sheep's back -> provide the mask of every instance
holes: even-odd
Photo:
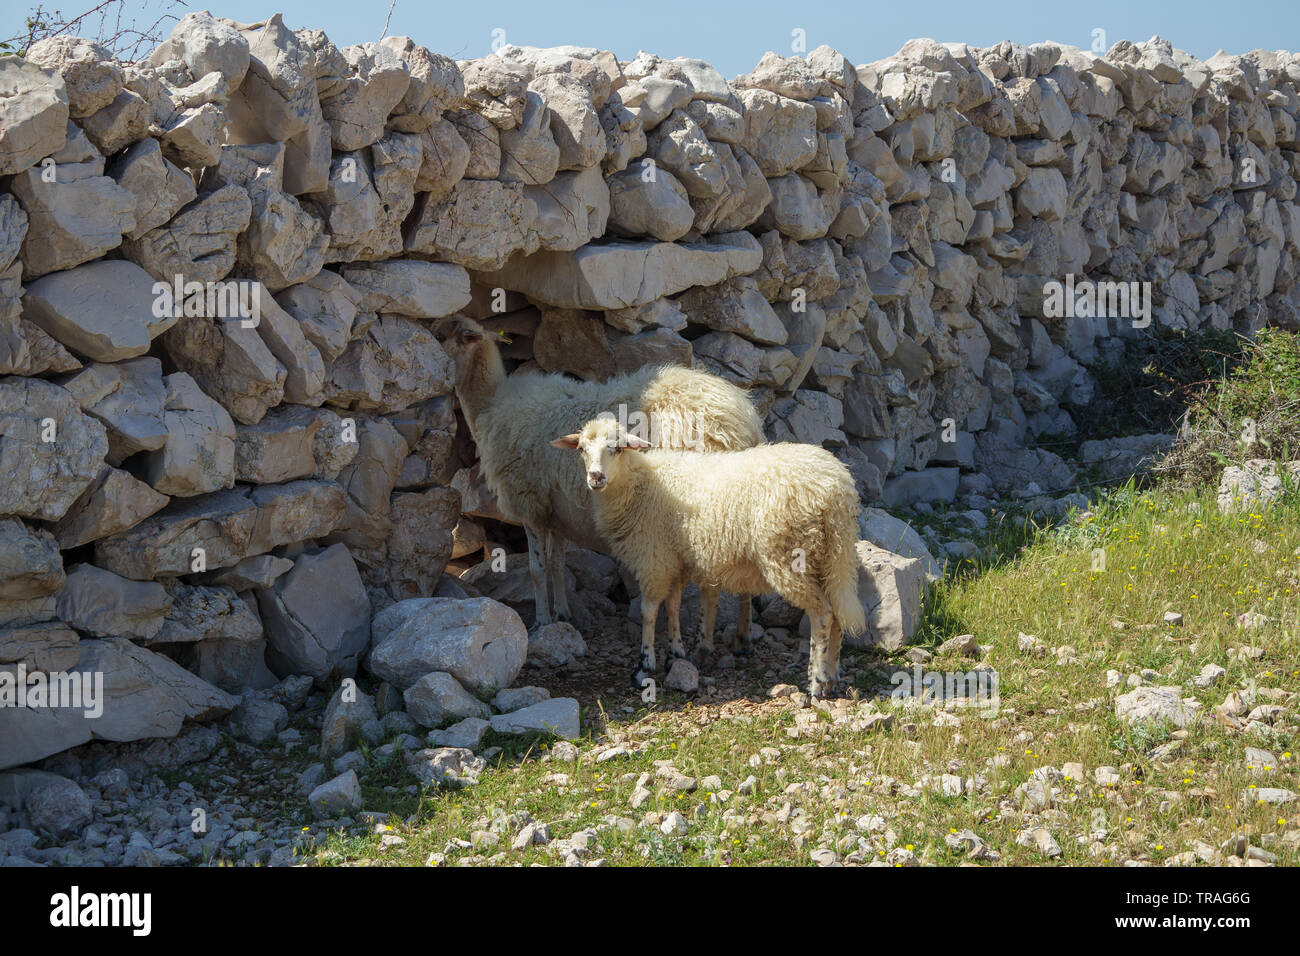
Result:
[[[761,419],[745,391],[715,375],[678,366],[663,366],[656,370],[644,389],[641,399],[642,410],[655,421],[657,433],[652,439],[659,448],[690,448],[697,451],[721,451],[748,448],[761,443],[763,439]]]
[[[720,566],[738,555],[755,560],[760,554],[789,553],[796,547],[805,551],[814,565],[828,543],[824,539],[826,521],[845,522],[855,519],[858,506],[856,487],[847,469],[826,450],[810,445],[783,442],[730,452],[697,453],[665,450],[646,452],[661,510],[674,516],[667,521],[685,548]]]

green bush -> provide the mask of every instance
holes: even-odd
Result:
[[[1232,331],[1209,329],[1194,331],[1156,328],[1127,341],[1121,362],[1096,364],[1090,370],[1097,385],[1094,399],[1085,407],[1069,409],[1078,427],[1075,442],[1157,432],[1169,433],[1179,430],[1191,404],[1244,361],[1247,341]]]
[[[1269,421],[1274,427],[1274,438],[1267,441],[1261,436],[1260,444],[1265,448],[1293,436],[1300,427],[1300,415],[1294,414],[1300,398],[1300,335],[1276,329],[1268,329],[1260,332],[1256,340],[1247,349],[1248,361],[1233,372],[1220,390],[1221,413],[1232,421],[1253,418],[1258,422]]]
[[[1267,328],[1243,346],[1242,356],[1223,379],[1192,395],[1191,406],[1181,432],[1182,439],[1170,455],[1165,467],[1194,482],[1209,479],[1225,464],[1252,458],[1293,460],[1300,456],[1300,334]]]

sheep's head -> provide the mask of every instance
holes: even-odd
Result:
[[[651,447],[650,443],[621,429],[617,421],[611,416],[597,418],[587,423],[581,432],[563,436],[552,441],[555,447],[577,450],[582,458],[589,488],[597,492],[604,490],[611,482],[616,481],[622,467],[620,456],[625,450],[642,451]]]
[[[459,381],[471,364],[471,357],[489,336],[480,324],[468,317],[456,315],[443,320],[434,327],[435,337],[443,349],[455,364]]]

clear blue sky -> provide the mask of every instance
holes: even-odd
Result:
[[[827,42],[857,64],[883,58],[914,37],[964,41],[981,47],[1005,39],[1027,43],[1048,39],[1089,48],[1095,28],[1105,29],[1107,46],[1119,39],[1144,40],[1157,33],[1198,57],[1206,58],[1221,48],[1236,54],[1259,48],[1295,50],[1300,47],[1300,0],[1153,0],[1114,0],[1010,2],[991,0],[913,0],[906,2],[806,0],[802,2],[711,2],[707,0],[610,0],[606,3],[572,3],[561,0],[463,0],[455,3],[397,0],[387,32],[408,35],[431,49],[460,59],[487,55],[495,28],[505,31],[506,42],[537,46],[572,44],[610,49],[621,59],[630,59],[640,48],[664,56],[694,56],[710,62],[728,78],[748,70],[767,49],[790,54],[792,29],[805,30],[808,50]],[[278,0],[192,0],[189,9],[202,9],[206,1],[213,13],[251,23],[279,9],[289,26],[322,28],[339,46],[380,37],[390,0]],[[0,19],[6,28],[21,25],[21,11],[33,4],[9,1]],[[161,0],[126,0],[132,8],[157,9]],[[61,0],[62,10],[93,6],[92,0]]]

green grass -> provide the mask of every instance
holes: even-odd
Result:
[[[1267,511],[1220,515],[1207,493],[1127,487],[1056,531],[1025,525],[1013,533],[993,527],[988,560],[952,575],[938,586],[926,607],[924,645],[967,631],[990,649],[983,657],[999,674],[1001,709],[994,717],[955,709],[956,727],[929,708],[895,709],[893,726],[853,730],[855,717],[890,710],[888,673],[911,665],[868,650],[847,652],[860,675],[855,698],[817,711],[763,698],[645,710],[625,718],[596,713],[575,763],[550,760],[545,742],[508,742],[476,787],[406,796],[400,770],[365,775],[367,809],[385,809],[401,845],[382,848],[380,834],[328,835],[308,859],[319,864],[423,865],[436,853],[441,863],[561,864],[564,855],[546,846],[510,849],[521,811],[549,826],[553,844],[588,828],[597,831],[582,859],[614,865],[808,865],[819,847],[867,860],[955,864],[966,859],[943,838],[969,827],[1009,864],[1044,863],[1037,850],[1017,845],[1018,832],[1044,825],[1062,847],[1057,863],[1082,865],[1161,864],[1200,841],[1216,848],[1238,833],[1291,866],[1300,863],[1300,806],[1261,806],[1240,796],[1253,784],[1298,790],[1295,688],[1300,685],[1300,503],[1292,496]],[[1108,669],[1127,677],[1147,668],[1202,704],[1202,717],[1190,730],[1129,725],[1114,716],[1114,698],[1128,686],[1106,687]],[[1284,706],[1283,726],[1257,735],[1217,723],[1212,713],[1230,691],[1250,686]],[[1016,792],[1038,768],[1083,764],[1083,780],[1056,780],[1055,806],[1033,813]],[[694,778],[719,777],[726,794],[672,791],[656,775],[656,760]],[[914,784],[950,772],[978,783],[973,791],[950,797]],[[1244,763],[1246,745],[1271,750],[1278,766],[1255,777]],[[1228,671],[1213,687],[1200,689],[1185,683],[1211,661]],[[660,820],[676,809],[690,822],[686,835],[661,833]],[[639,775],[649,773],[651,798],[636,810],[628,804]],[[1101,765],[1120,769],[1116,786],[1097,787],[1091,775]],[[1246,632],[1236,622],[1248,610],[1270,618],[1264,627]],[[973,661],[935,658],[927,668],[968,671]],[[498,832],[499,843],[460,848],[477,831]],[[594,758],[616,742],[635,752],[601,763]],[[1045,653],[1019,651],[1019,633],[1035,635]],[[1076,658],[1060,664],[1053,648],[1074,646]],[[1170,609],[1185,615],[1179,628],[1161,623]],[[752,795],[735,792],[751,773],[757,779]],[[1234,652],[1248,644],[1263,649],[1257,660]],[[1105,552],[1105,571],[1093,570],[1099,548]],[[1171,745],[1174,759],[1157,759]]]
[[[672,694],[631,714],[584,700],[584,732],[575,762],[558,761],[546,741],[495,738],[496,752],[477,787],[409,793],[411,779],[397,759],[362,774],[367,809],[391,813],[383,833],[325,833],[305,859],[321,865],[558,864],[567,856],[558,845],[585,831],[592,836],[580,858],[615,865],[810,865],[819,849],[854,862],[957,864],[968,858],[944,838],[970,828],[1007,864],[1046,863],[1037,848],[1020,846],[1016,836],[1031,827],[1046,827],[1062,849],[1053,862],[1078,865],[1166,864],[1241,837],[1285,864],[1300,865],[1300,804],[1264,805],[1249,797],[1253,786],[1299,790],[1296,689],[1300,686],[1300,495],[1293,490],[1267,509],[1219,514],[1212,481],[1224,463],[1251,456],[1294,458],[1300,445],[1300,339],[1283,333],[1262,333],[1253,344],[1229,333],[1159,332],[1135,341],[1123,366],[1099,370],[1099,398],[1072,439],[1172,429],[1187,415],[1191,433],[1166,464],[1175,477],[1103,491],[1090,510],[1057,524],[1021,510],[993,508],[982,531],[943,508],[916,518],[942,541],[963,537],[977,543],[977,557],[949,564],[946,576],[927,596],[915,643],[935,653],[926,670],[969,671],[976,661],[937,655],[943,640],[973,633],[1000,682],[998,712],[902,707],[889,700],[890,675],[912,667],[901,655],[846,649],[845,664],[856,677],[851,699],[811,708],[798,699],[768,699],[764,691],[775,682],[804,682],[802,672],[751,672],[749,698],[697,703]],[[1184,731],[1167,724],[1130,724],[1115,715],[1115,700],[1142,673],[1146,683],[1173,686],[1200,704],[1200,718]],[[1215,711],[1234,690],[1284,709],[1273,725],[1223,718]],[[663,761],[692,778],[719,777],[722,792],[672,790],[656,773]],[[547,824],[552,842],[514,850],[511,843],[524,818]],[[1052,805],[1035,807],[1024,790],[1051,767]],[[1245,764],[1248,745],[1271,751],[1277,764],[1254,771]],[[1202,689],[1189,681],[1211,662],[1226,669],[1214,685]],[[946,795],[934,783],[947,772],[967,780],[960,794]],[[689,822],[684,835],[659,825],[676,810]],[[644,774],[650,797],[634,809],[629,802]],[[632,752],[598,764],[596,756],[616,744]],[[1253,442],[1241,442],[1240,426],[1247,417],[1257,423]],[[1258,629],[1238,626],[1247,611],[1266,619]],[[1103,785],[1094,776],[1099,767],[1114,768],[1118,779]],[[1178,627],[1163,623],[1169,610],[1183,615]],[[893,718],[867,729],[867,716]],[[738,792],[752,774],[752,792]]]

